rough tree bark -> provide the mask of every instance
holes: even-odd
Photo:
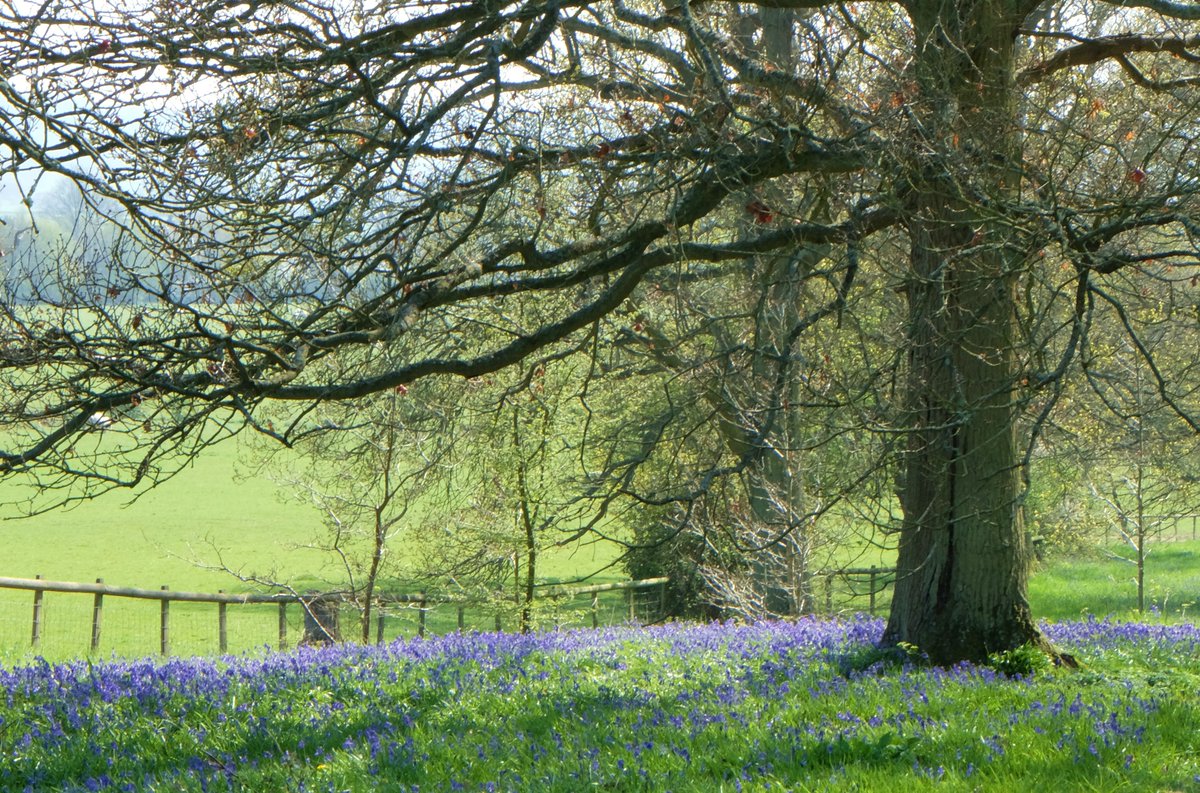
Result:
[[[1027,9],[1012,0],[916,3],[912,8],[917,45],[914,64],[913,148],[906,164],[911,187],[906,209],[910,246],[907,408],[911,434],[903,456],[902,510],[896,591],[884,641],[914,644],[934,661],[982,660],[991,652],[1042,641],[1026,599],[1028,556],[1020,509],[1014,390],[1017,374],[1014,351],[1017,308],[1013,282],[1023,254],[1003,218],[988,208],[1012,200],[1019,187],[1020,135],[1015,103],[1013,41]]]

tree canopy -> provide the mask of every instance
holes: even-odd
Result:
[[[617,393],[656,394],[662,409],[635,422],[583,422],[610,445],[591,468],[588,493],[676,507],[681,522],[728,477],[743,476],[766,543],[787,539],[820,512],[794,488],[801,453],[865,432],[881,455],[845,446],[842,465],[887,470],[896,505],[900,571],[886,640],[914,643],[939,662],[978,657],[1040,639],[1024,597],[1028,552],[1021,507],[1027,468],[1071,381],[1092,382],[1103,361],[1088,353],[1093,324],[1111,324],[1145,360],[1158,397],[1194,432],[1192,360],[1160,367],[1140,330],[1148,320],[1196,332],[1196,131],[1200,9],[1170,0],[907,0],[903,2],[451,2],[336,0],[28,4],[9,0],[0,10],[0,133],[5,189],[18,195],[35,232],[48,173],[74,184],[86,209],[50,254],[13,251],[0,296],[0,472],[29,475],[52,501],[161,477],[208,444],[248,429],[292,443],[313,406],[402,388],[428,377],[480,378],[518,364],[530,374],[567,355],[590,356],[595,378],[618,378]],[[664,448],[690,472],[650,478],[639,473]],[[94,439],[97,413],[129,426],[119,441]],[[718,434],[719,455],[686,447],[699,427]],[[263,406],[292,403],[294,421],[267,423]],[[844,491],[863,486],[863,476],[840,472]]]

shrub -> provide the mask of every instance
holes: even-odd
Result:
[[[1031,643],[1017,648],[989,655],[986,665],[998,672],[1008,677],[1030,677],[1050,670],[1052,666],[1052,661],[1045,651]]]

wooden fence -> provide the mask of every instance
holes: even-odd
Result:
[[[341,601],[339,595],[280,593],[203,593],[174,591],[165,586],[158,590],[111,586],[98,579],[93,583],[68,582],[45,580],[39,576],[33,579],[0,577],[0,588],[31,591],[33,595],[30,644],[34,650],[40,646],[44,630],[44,594],[52,592],[92,596],[90,650],[94,652],[100,649],[103,627],[104,599],[110,597],[160,601],[159,628],[159,651],[164,655],[169,654],[171,645],[170,604],[174,602],[215,604],[216,608],[219,652],[228,652],[227,609],[228,605],[275,604],[278,610],[278,647],[285,650],[288,645],[288,606],[302,607],[310,625],[319,604]],[[551,586],[541,588],[536,598],[572,598],[582,595],[591,595],[591,623],[594,628],[599,626],[599,597],[601,593],[621,591],[625,593],[627,616],[632,621],[639,619],[637,591],[657,589],[657,612],[662,613],[668,578],[656,578],[579,587]],[[416,608],[418,620],[417,632],[422,638],[426,632],[426,613],[432,607],[445,604],[457,607],[457,629],[463,630],[465,609],[512,598],[499,596],[492,601],[422,592],[383,594],[379,596],[376,620],[376,641],[382,643],[388,606],[403,605]],[[497,612],[494,625],[497,631],[502,629],[501,615]]]
[[[893,584],[897,568],[872,566],[868,568],[850,568],[819,571],[814,577],[823,582],[824,610],[827,615],[835,614],[834,601],[834,582],[840,579],[851,590],[844,596],[856,601],[864,597],[867,599],[868,613],[874,617],[879,607],[879,596]]]
[[[868,613],[874,616],[880,608],[880,598],[894,583],[896,568],[871,566],[867,568],[854,568],[817,571],[813,580],[822,582],[825,614],[835,614],[835,582],[840,581],[844,584],[843,591],[838,593],[841,599],[856,602],[867,599]],[[1194,541],[1200,539],[1200,514],[1178,513],[1163,515],[1148,515],[1143,518],[1146,524],[1154,527],[1150,535],[1157,541]],[[1105,523],[1105,542],[1113,542],[1119,539],[1111,523]]]
[[[1148,527],[1148,535],[1156,540],[1183,541],[1200,539],[1200,515],[1187,513],[1160,515],[1145,515],[1142,519],[1144,526]],[[1106,543],[1121,541],[1121,536],[1115,525],[1121,521],[1110,520],[1105,522],[1104,537]]]

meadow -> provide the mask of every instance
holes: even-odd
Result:
[[[1036,613],[1054,619],[1081,618],[1089,615],[1136,618],[1136,570],[1133,564],[1120,558],[1131,556],[1128,547],[1116,545],[1102,546],[1069,556],[1057,556],[1036,567],[1030,583],[1030,598]],[[1194,620],[1200,613],[1196,606],[1200,598],[1200,541],[1149,542],[1146,566],[1146,616],[1165,620]]]
[[[183,591],[250,591],[256,588],[221,569],[222,562],[244,574],[285,582],[302,591],[335,588],[343,575],[330,556],[308,547],[321,531],[320,513],[287,497],[277,484],[254,474],[241,447],[232,442],[212,449],[172,480],[135,496],[120,491],[66,510],[0,522],[0,538],[5,546],[0,576],[89,582],[101,577],[111,585]],[[1053,557],[1036,567],[1029,593],[1036,616],[1057,621],[1088,617],[1136,618],[1132,565],[1114,559],[1115,546],[1072,557]],[[88,652],[92,612],[92,597],[49,593],[43,598],[43,632],[38,648],[30,647],[31,593],[0,589],[0,661],[16,662],[37,655],[62,661]],[[1154,542],[1148,561],[1148,616],[1157,620],[1180,620],[1193,615],[1200,588],[1200,542]],[[107,598],[105,604],[104,629],[98,657],[144,655],[158,651],[159,606],[153,601]],[[546,553],[540,562],[546,581],[588,578],[587,584],[624,579],[621,567],[612,566],[620,551],[616,544],[595,542]],[[180,655],[216,653],[218,648],[216,606],[176,603],[171,610],[171,653]],[[229,651],[244,652],[278,646],[277,612],[273,606],[233,606],[228,611]],[[590,598],[550,604],[540,612],[541,625],[575,627],[590,624]],[[868,610],[866,578],[850,582],[834,579],[831,602],[834,613]],[[386,618],[384,640],[415,636],[419,620],[415,608],[396,608]],[[601,598],[601,622],[622,623],[628,612],[620,592]],[[431,633],[457,629],[456,609],[443,606],[425,614]],[[473,609],[464,616],[468,630],[493,630],[495,610]],[[853,550],[846,563],[858,567],[891,562],[886,553],[872,548],[873,556]],[[289,611],[288,634],[293,645],[303,631],[303,613],[297,608]],[[0,483],[0,502],[12,501],[22,494],[8,481]],[[886,589],[877,593],[876,614],[885,614],[891,593]],[[343,627],[344,636],[357,634],[352,620]],[[509,611],[502,624],[512,626],[516,615]],[[818,601],[824,606],[824,583],[818,585]],[[12,518],[17,514],[11,506],[2,515]],[[402,542],[393,551],[404,554]]]
[[[232,441],[208,450],[174,478],[143,492],[118,491],[63,509],[26,517],[15,504],[28,496],[13,480],[0,480],[0,576],[86,582],[101,579],[114,586],[201,592],[249,592],[262,588],[233,574],[280,582],[300,592],[335,589],[346,578],[335,557],[311,547],[323,531],[321,513],[295,500],[276,483],[254,472],[247,450]],[[159,614],[157,602],[110,598],[105,600],[103,654],[137,655],[155,651]],[[63,660],[87,651],[92,605],[92,597],[49,593],[44,598],[45,631],[37,653]],[[624,580],[624,571],[612,566],[620,550],[612,543],[587,542],[545,552],[539,562],[546,581],[569,581],[586,576],[588,584]],[[181,654],[217,651],[216,606],[177,604],[172,607],[172,647]],[[0,660],[29,656],[31,593],[0,588]],[[278,631],[275,607],[236,606],[229,609],[229,648],[235,652],[273,647]],[[415,635],[419,623],[415,609],[397,609],[385,628],[385,639]],[[570,614],[546,616],[579,625],[590,619],[585,601],[557,604]],[[427,615],[433,630],[451,630],[458,625],[454,609],[439,609]],[[467,615],[467,628],[491,629],[495,613],[475,610]],[[621,619],[621,597],[604,597],[606,620]],[[302,634],[302,612],[291,609],[289,631],[293,642]],[[420,587],[387,582],[405,592]],[[392,552],[404,555],[403,543],[397,543]]]
[[[287,582],[298,589],[321,588],[345,578],[334,557],[311,547],[323,532],[323,516],[316,508],[296,500],[284,487],[256,470],[254,450],[235,440],[218,444],[189,462],[179,474],[155,487],[135,491],[119,490],[64,508],[30,516],[23,515],[21,503],[29,498],[28,487],[15,479],[0,479],[0,541],[5,549],[0,566],[0,576],[76,581],[94,581],[98,576],[115,585],[197,591],[247,591],[253,588],[227,571]],[[600,573],[599,580],[619,580],[621,572],[605,569],[616,556],[615,546],[584,542],[564,550],[547,552],[542,562],[547,580],[569,579],[581,572]]]
[[[252,791],[256,793],[448,791],[899,791],[1180,791],[1200,789],[1200,632],[1192,625],[1163,626],[1090,620],[1045,625],[1048,636],[1083,662],[1083,670],[1055,670],[1024,657],[995,658],[992,666],[925,667],[917,656],[885,657],[873,649],[882,622],[861,619],[744,625],[673,625],[520,635],[460,634],[374,647],[341,646],[254,658],[38,663],[0,670],[0,695],[7,699],[0,726],[0,789],[15,791]]]
[[[466,632],[415,639],[415,614],[390,619],[384,645],[269,650],[277,627],[274,607],[230,613],[232,655],[217,658],[214,606],[172,606],[173,657],[155,659],[158,603],[107,599],[101,652],[85,654],[91,597],[47,594],[48,632],[35,656],[28,647],[30,593],[0,591],[0,629],[8,646],[0,651],[0,791],[252,791],[259,793],[402,791],[922,791],[1200,791],[1200,631],[1189,622],[1200,587],[1200,542],[1154,544],[1148,567],[1151,612],[1136,619],[1131,566],[1101,549],[1040,564],[1031,579],[1031,602],[1050,638],[1082,661],[1082,670],[1051,669],[1037,654],[1016,652],[984,665],[937,669],[922,665],[918,648],[900,658],[873,649],[883,623],[863,616],[752,625],[666,625],[550,630],[525,636],[491,632],[488,613],[469,617]],[[186,474],[126,506],[113,497],[28,520],[7,522],[5,575],[90,580],[100,575],[113,584],[213,591],[246,586],[205,564],[204,553],[247,559],[308,583],[332,576],[325,559],[300,545],[319,528],[319,516],[273,495],[271,482],[231,478],[233,460],[215,455],[197,461]],[[605,568],[614,550],[592,547],[556,559],[549,569],[565,578]],[[586,620],[577,603],[546,608],[544,625],[578,625]],[[839,587],[834,608],[848,613],[866,604]],[[431,616],[431,632],[452,631],[451,615]],[[606,623],[625,619],[619,600],[606,606]],[[291,637],[299,637],[300,612],[292,609]]]

